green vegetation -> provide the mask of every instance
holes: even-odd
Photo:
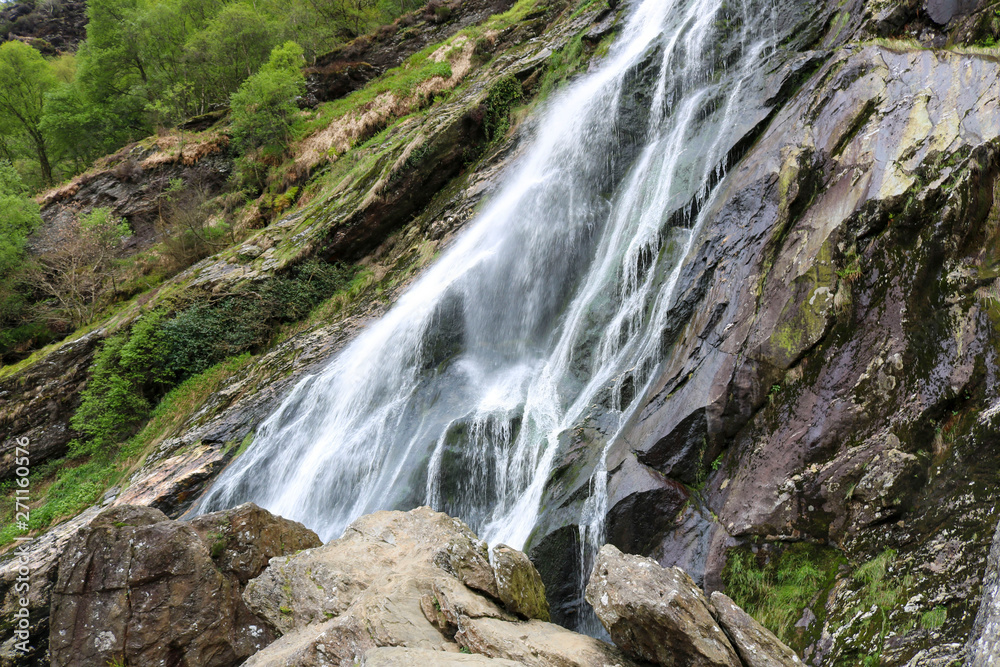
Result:
[[[923,629],[934,630],[943,626],[947,618],[947,611],[945,607],[941,606],[936,606],[935,608],[922,614],[920,621],[920,625]]]
[[[243,151],[271,144],[283,144],[289,138],[292,118],[296,111],[295,98],[304,93],[305,83],[301,69],[303,62],[303,49],[295,42],[287,42],[273,50],[267,63],[256,73],[243,82],[231,98],[232,128],[233,140],[237,147]]]
[[[0,372],[6,378],[44,355],[38,347],[69,333],[81,335],[101,322],[115,332],[98,346],[72,427],[80,434],[65,458],[33,466],[31,530],[41,530],[94,504],[108,487],[125,484],[152,448],[176,434],[214,392],[283,336],[342,314],[365,296],[379,297],[432,257],[435,246],[427,242],[384,274],[309,260],[275,275],[210,294],[177,282],[164,286],[149,306],[143,293],[203,257],[233,245],[260,222],[243,215],[256,209],[263,220],[319,195],[334,175],[353,178],[388,155],[402,156],[392,169],[425,158],[428,149],[407,130],[414,116],[459,85],[451,64],[465,68],[474,46],[491,49],[498,32],[535,12],[537,0],[521,0],[508,12],[426,48],[356,93],[303,114],[295,104],[305,89],[301,66],[319,52],[412,7],[418,0],[304,0],[220,0],[192,5],[188,0],[90,0],[88,37],[77,54],[47,60],[22,44],[4,49],[30,65],[0,74],[21,77],[41,101],[29,126],[12,123],[0,105],[0,210],[0,354],[7,363]],[[201,184],[172,177],[155,198],[157,244],[127,258],[124,249],[134,230],[110,209],[96,209],[65,223],[65,242],[28,259],[24,252],[28,236],[40,225],[39,207],[30,196],[42,186],[87,169],[120,171],[123,182],[147,168],[140,165],[155,145],[157,165],[179,163],[191,148],[229,152],[238,167],[217,196]],[[290,177],[293,143],[351,114],[350,124],[364,114],[367,124],[346,143],[360,148],[327,171],[326,181]],[[506,136],[523,95],[521,82],[509,76],[492,84],[480,109],[488,142]],[[195,114],[230,105],[228,119],[198,133],[165,129]],[[158,134],[94,164],[94,160],[157,128]],[[250,435],[241,443],[227,443],[226,452],[241,454],[253,439]],[[0,547],[20,533],[0,530]],[[0,504],[0,516],[11,518],[9,497]],[[388,183],[391,171],[371,172]],[[316,12],[337,20],[316,21]],[[256,242],[266,250],[270,237]]]
[[[21,321],[28,301],[18,278],[24,266],[24,251],[28,236],[42,223],[38,206],[28,196],[28,189],[9,161],[0,160],[0,356],[23,343],[32,340],[41,333],[37,325]]]
[[[242,182],[252,184],[259,189],[263,184],[261,176],[267,173],[268,166],[267,155],[281,155],[291,135],[293,119],[297,111],[295,100],[305,92],[305,81],[301,69],[303,61],[303,52],[300,46],[293,42],[287,42],[273,50],[267,63],[256,73],[247,79],[231,97],[231,125],[234,145],[242,155],[239,167]]]
[[[163,325],[165,366],[174,377],[185,377],[199,372],[224,359],[247,351],[264,349],[280,324],[294,322],[304,318],[329,295],[337,293],[349,285],[353,275],[353,269],[310,260],[287,274],[258,284],[244,287],[218,299],[200,301],[183,310],[173,319]]]
[[[862,271],[859,257],[853,249],[845,257],[843,268],[837,270],[836,273],[840,279],[849,284],[853,283],[862,276]]]
[[[31,530],[44,529],[56,520],[76,514],[98,500],[106,488],[121,482],[150,449],[177,432],[194,412],[235,373],[253,362],[249,352],[263,350],[283,325],[307,317],[329,294],[348,294],[354,270],[336,265],[308,261],[285,274],[213,299],[201,300],[175,313],[159,310],[145,314],[128,329],[106,339],[95,356],[89,382],[81,394],[81,405],[70,422],[82,436],[71,444],[68,458],[34,467],[32,488],[40,492],[40,502],[31,509]],[[0,532],[0,545],[9,544],[18,533],[8,521],[9,528]],[[6,498],[1,514],[9,519],[13,510],[11,498]],[[240,445],[240,453],[249,443],[249,437]],[[9,483],[0,490],[9,492]]]
[[[895,609],[905,601],[907,589],[913,585],[913,578],[908,575],[901,578],[891,573],[896,563],[897,553],[891,549],[886,549],[874,558],[859,566],[852,575],[852,581],[857,587],[858,601],[850,613],[861,618],[856,633],[875,648],[873,654],[864,657],[864,665],[877,665],[881,663],[881,652],[887,637],[891,632],[905,632],[913,628],[914,622],[896,627],[890,617]],[[939,613],[932,610],[929,622],[935,621]]]
[[[0,156],[13,162],[34,189],[78,172],[95,159],[150,134],[157,127],[171,127],[188,118],[228,105],[241,86],[268,63],[271,50],[294,41],[308,60],[424,4],[418,0],[207,0],[89,0],[87,7],[87,37],[76,53],[48,60],[31,47],[16,40],[0,45]],[[269,82],[258,80],[255,93],[265,91]]]
[[[198,302],[171,318],[161,311],[150,313],[138,320],[130,330],[107,339],[95,356],[90,380],[81,394],[81,404],[70,422],[82,437],[73,448],[73,454],[103,455],[133,434],[149,417],[153,407],[166,391],[185,379],[203,372],[225,359],[264,347],[279,324],[302,319],[328,294],[335,292],[349,281],[350,271],[339,266],[308,262],[287,275],[266,281],[262,284],[243,288],[214,302],[210,300]]]
[[[887,575],[897,555],[893,549],[887,549],[876,557],[858,567],[853,576],[854,581],[862,583],[860,609],[868,610],[874,607],[884,615],[902,600],[903,588]]]
[[[153,313],[139,320],[129,334],[120,334],[107,339],[95,356],[90,379],[81,395],[81,404],[71,421],[72,427],[84,437],[73,449],[74,454],[100,454],[132,434],[138,425],[147,418],[155,401],[168,385],[169,377],[165,364],[167,348],[162,328],[163,314]]]
[[[31,487],[40,500],[31,510],[30,530],[38,530],[46,528],[59,520],[76,514],[98,501],[106,489],[125,480],[128,474],[147,452],[171,435],[216,391],[237,371],[252,363],[253,358],[246,354],[217,365],[183,382],[168,393],[151,412],[146,426],[120,446],[113,443],[102,450],[95,447],[84,448],[78,444],[67,458],[47,462],[32,468]],[[21,533],[11,519],[14,511],[12,498],[8,494],[13,483],[5,482],[0,488],[5,493],[0,512],[6,527],[0,531],[0,546],[8,544]],[[135,399],[127,399],[119,403],[127,408],[135,404]],[[99,437],[107,437],[109,433],[97,431]]]
[[[483,126],[488,141],[495,141],[504,137],[510,129],[510,115],[512,107],[522,99],[522,88],[520,82],[513,76],[507,76],[496,82],[491,88],[486,99]]]
[[[32,47],[17,41],[11,41],[0,44],[0,154],[9,161],[19,151],[32,155],[37,162],[42,182],[51,185],[53,178],[46,140],[41,128],[45,94],[57,84],[56,77],[51,65]]]
[[[786,643],[796,646],[794,625],[807,607],[817,610],[817,616],[822,613],[822,595],[833,585],[838,567],[845,561],[836,550],[805,543],[791,544],[778,554],[765,557],[763,552],[755,554],[745,548],[730,550],[723,574],[726,594],[753,617]]]

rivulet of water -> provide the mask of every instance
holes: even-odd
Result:
[[[314,528],[325,540],[338,536],[350,521],[370,511],[428,504],[462,518],[486,539],[522,548],[538,520],[542,495],[558,453],[561,434],[577,425],[599,396],[610,396],[608,413],[620,425],[635,409],[662,359],[661,334],[672,307],[682,263],[697,239],[704,211],[742,134],[741,105],[756,96],[779,35],[770,0],[634,0],[611,52],[596,69],[572,83],[545,106],[523,158],[509,170],[497,195],[434,265],[402,295],[393,308],[337,355],[323,372],[302,380],[259,429],[252,446],[221,475],[197,508],[209,511],[250,501]],[[604,466],[599,461],[582,518],[584,560],[601,542],[606,503]]]

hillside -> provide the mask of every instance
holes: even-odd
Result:
[[[9,2],[0,4],[0,41],[17,40],[24,41],[46,55],[53,56],[60,52],[73,52],[86,36],[86,3],[79,0],[58,0],[54,2]]]
[[[255,502],[320,534],[281,527],[331,553],[346,525],[389,520],[373,511],[429,506],[459,518],[482,538],[523,549],[544,588],[545,611],[521,615],[604,636],[584,591],[595,563],[613,548],[684,569],[707,597],[722,591],[811,665],[987,664],[996,572],[998,437],[998,184],[1000,180],[1000,3],[785,0],[774,4],[680,2],[645,49],[635,13],[663,11],[639,0],[436,0],[423,7],[373,5],[352,30],[289,27],[275,2],[260,14],[275,31],[264,53],[232,79],[201,77],[212,17],[183,35],[183,68],[165,56],[142,75],[122,65],[133,92],[97,98],[89,67],[122,61],[70,55],[84,36],[82,6],[71,2],[0,10],[7,38],[37,49],[25,57],[47,82],[39,117],[59,118],[51,101],[80,92],[103,134],[84,154],[52,152],[48,185],[29,131],[0,122],[0,211],[7,213],[0,250],[0,397],[3,548],[33,536],[31,562],[48,583],[32,592],[29,655],[13,649],[16,560],[0,564],[2,664],[48,664],[56,584],[58,553],[79,529],[124,535],[133,525],[95,518],[101,505],[178,536],[174,519]],[[303,633],[298,594],[260,613],[276,648]],[[26,530],[15,519],[20,443],[30,442],[30,518]],[[43,134],[47,143],[89,128],[74,121]],[[438,618],[445,641],[479,646]],[[262,567],[242,599],[268,584]],[[204,549],[184,536],[183,554]],[[120,106],[141,92],[142,108]]]

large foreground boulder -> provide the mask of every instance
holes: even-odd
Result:
[[[241,598],[241,583],[261,570],[269,558],[321,543],[316,535],[299,524],[281,519],[249,504],[202,518],[194,525],[170,520],[158,509],[136,506],[115,506],[99,514],[70,539],[59,561],[58,574],[52,592],[49,642],[52,666],[92,666],[121,662],[132,665],[197,665],[201,667],[227,667],[238,664],[274,640],[276,631],[247,609]]]
[[[800,663],[795,654],[724,595],[715,594],[712,606],[692,579],[680,568],[663,568],[653,559],[624,554],[612,545],[606,545],[600,551],[585,595],[615,643],[631,657],[667,667],[786,667]]]
[[[95,506],[26,543],[18,543],[0,566],[0,667],[41,667],[49,664],[48,653],[51,592],[56,580],[59,559],[73,535],[97,516],[101,510]],[[21,587],[27,575],[29,587],[27,592]],[[23,615],[23,609],[27,609],[27,619]],[[22,600],[28,603],[22,607]]]
[[[632,667],[635,663],[608,644],[546,622],[549,612],[540,578],[526,556],[508,547],[497,547],[492,555],[498,569],[491,566],[489,549],[464,523],[426,507],[406,512],[378,512],[360,518],[347,529],[343,537],[324,546],[273,560],[263,574],[248,584],[243,596],[249,608],[285,635],[246,662],[245,667],[262,667],[355,664],[391,665],[510,664],[569,667]],[[462,658],[462,651],[480,656]]]

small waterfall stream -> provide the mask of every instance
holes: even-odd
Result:
[[[736,144],[748,130],[740,115],[745,103],[763,104],[763,80],[780,36],[770,0],[635,0],[614,47],[598,68],[573,83],[546,106],[527,151],[486,209],[385,315],[336,356],[322,373],[303,379],[259,429],[253,445],[222,474],[196,510],[209,511],[250,501],[314,528],[325,541],[339,535],[350,521],[370,511],[428,504],[465,520],[485,539],[523,548],[538,520],[542,495],[558,452],[561,434],[578,424],[592,405],[604,401],[615,431],[637,407],[662,358],[661,336],[684,260],[696,242],[704,211]],[[606,501],[604,466],[599,464],[581,522],[585,557],[601,543]]]

